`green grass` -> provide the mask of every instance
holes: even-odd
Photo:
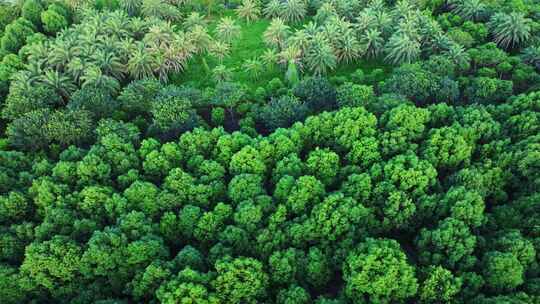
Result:
[[[248,24],[242,20],[237,18],[234,12],[229,10],[220,16],[214,16],[210,19],[209,28],[212,34],[221,17],[225,16],[229,16],[235,19],[242,29],[241,37],[233,42],[231,49],[230,55],[225,58],[222,64],[228,68],[233,70],[233,80],[244,83],[253,88],[263,85],[273,78],[280,76],[281,72],[277,70],[264,72],[258,80],[253,80],[243,71],[242,66],[245,60],[255,58],[262,54],[266,47],[262,38],[263,33],[269,25],[270,21],[265,19],[261,19]],[[184,73],[172,77],[173,82],[177,84],[189,84],[200,88],[210,86],[214,83],[210,74],[205,68],[203,62],[203,58],[207,63],[211,71],[216,66],[220,64],[217,59],[210,56],[198,56],[188,65]]]
[[[272,78],[279,78],[283,80],[285,72],[276,67],[272,70],[263,72],[258,79],[254,79],[245,72],[242,67],[245,60],[256,58],[262,54],[265,50],[266,46],[263,40],[263,33],[269,25],[270,21],[266,19],[262,19],[248,23],[237,17],[234,11],[230,10],[226,10],[220,15],[214,15],[209,18],[209,30],[213,36],[217,24],[222,17],[227,16],[232,17],[241,27],[241,37],[233,42],[230,53],[221,63],[233,71],[233,80],[245,84],[251,89],[266,85]],[[211,71],[214,67],[220,64],[217,59],[207,55],[194,58],[183,73],[171,76],[173,84],[187,84],[199,88],[203,88],[215,85],[212,79]],[[390,73],[390,67],[379,61],[369,60],[360,60],[356,62],[347,64],[343,63],[339,65],[335,71],[331,72],[328,76],[347,76],[359,69],[363,70],[365,75],[375,69],[380,68],[386,73]],[[205,68],[204,62],[205,60],[210,71]],[[294,26],[294,28],[301,28],[302,24]],[[306,24],[309,20],[304,21]]]

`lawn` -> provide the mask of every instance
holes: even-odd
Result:
[[[225,58],[222,63],[224,65],[233,72],[233,80],[246,84],[250,88],[254,89],[261,86],[265,86],[270,80],[277,77],[283,80],[285,72],[278,68],[262,73],[260,77],[255,80],[243,71],[242,65],[246,60],[256,58],[263,53],[266,48],[263,38],[263,33],[271,22],[266,19],[261,19],[247,24],[243,19],[238,18],[233,10],[226,10],[220,15],[214,15],[209,18],[209,28],[212,35],[215,35],[214,30],[221,17],[228,16],[233,18],[241,27],[241,37],[232,44],[230,55]],[[220,64],[217,59],[207,55],[194,58],[187,67],[185,72],[172,76],[172,82],[176,84],[187,84],[195,87],[202,88],[215,85],[212,79],[211,71],[214,67]],[[378,61],[359,60],[353,63],[339,65],[336,70],[330,73],[329,77],[336,76],[346,76],[361,68],[366,73],[378,68],[382,68],[386,73],[390,70],[388,66]],[[293,27],[299,28],[301,24]],[[205,60],[209,70],[205,66]]]

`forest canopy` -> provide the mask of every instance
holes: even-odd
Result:
[[[540,4],[535,1],[417,0],[77,0],[23,0],[0,4],[0,303],[10,303],[353,304],[427,303],[518,304],[540,303]]]

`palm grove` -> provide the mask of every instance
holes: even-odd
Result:
[[[339,0],[188,0],[80,0],[62,1],[28,0],[0,5],[0,128],[0,298],[2,303],[217,303],[339,304],[382,303],[540,303],[540,22],[540,6],[536,1],[430,0],[423,1]]]

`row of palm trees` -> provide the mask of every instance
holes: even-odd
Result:
[[[362,58],[380,58],[393,65],[414,62],[422,56],[441,53],[449,57],[457,63],[462,64],[467,61],[468,56],[463,47],[448,37],[433,17],[420,9],[410,1],[404,0],[399,1],[392,7],[388,7],[383,0],[372,0],[361,10],[351,16],[350,12],[346,14],[336,8],[336,1],[323,1],[312,21],[307,23],[301,29],[294,31],[289,24],[301,20],[306,8],[295,10],[297,4],[280,0],[270,0],[262,11],[265,15],[273,18],[270,25],[264,33],[263,38],[272,51],[261,57],[262,62],[272,59],[274,64],[279,63],[285,66],[292,62],[302,69],[307,69],[316,74],[321,74],[333,69],[341,62],[347,63]],[[490,14],[485,2],[480,0],[450,0],[449,6],[453,13],[472,21],[488,20],[487,25],[494,41],[502,48],[509,49],[523,46],[531,39],[532,21],[522,13],[517,12],[505,13],[501,12]],[[293,7],[293,10],[283,10],[284,7]]]
[[[333,69],[341,62],[348,63],[363,57],[368,58],[376,58],[384,55],[384,59],[391,64],[400,64],[417,60],[423,51],[445,51],[452,47],[457,48],[454,42],[448,39],[436,21],[421,12],[405,1],[398,2],[392,10],[381,1],[373,1],[360,12],[353,22],[338,14],[336,9],[328,2],[321,5],[313,21],[308,23],[298,30],[293,31],[286,21],[280,18],[274,18],[263,36],[265,42],[277,54],[276,63],[288,64],[292,61],[301,68],[307,69],[316,74],[323,74]]]
[[[270,0],[266,5],[263,10],[264,15],[268,18],[280,18],[288,23],[295,23],[299,22],[305,18],[307,13],[308,4],[306,0]]]
[[[167,81],[170,74],[184,71],[190,59],[197,55],[209,53],[221,62],[230,52],[230,43],[240,35],[240,27],[230,18],[224,17],[216,28],[216,35],[220,39],[214,39],[207,29],[204,18],[196,13],[186,18],[180,29],[168,22],[157,18],[146,18],[130,17],[122,11],[100,13],[92,10],[82,12],[82,21],[60,33],[56,39],[30,45],[27,49],[27,67],[16,74],[12,85],[16,88],[24,89],[38,83],[51,87],[67,100],[72,93],[79,88],[92,86],[118,91],[123,83],[133,79],[156,77],[163,81]]]

